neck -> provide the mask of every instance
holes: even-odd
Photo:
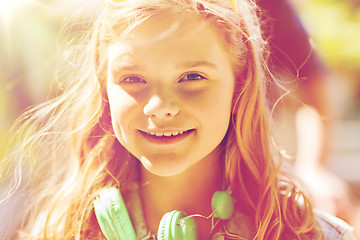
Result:
[[[220,154],[210,154],[209,156],[201,160],[186,170],[182,173],[175,176],[165,177],[154,175],[142,168],[141,182],[146,183],[141,189],[141,195],[144,213],[147,224],[151,232],[156,233],[162,216],[167,212],[174,210],[185,211],[188,215],[199,214],[204,216],[208,216],[212,213],[211,206],[211,199],[214,192],[223,189],[223,170],[221,158]],[[211,229],[211,221],[201,218],[195,218],[199,229],[200,239],[207,239]]]

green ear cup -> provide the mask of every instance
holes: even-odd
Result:
[[[196,223],[193,217],[191,217],[183,219],[185,216],[186,218],[186,213],[182,212],[181,211],[181,215],[178,217],[182,219],[176,219],[177,227],[180,226],[182,231],[182,235],[184,240],[194,240],[198,239],[198,231]]]
[[[223,220],[227,220],[228,219],[232,216],[234,209],[234,202],[232,197],[230,191],[218,191],[213,194],[211,205],[213,210],[217,209],[216,210],[214,217],[219,218]]]
[[[185,212],[175,210],[167,213],[162,217],[158,230],[157,239],[160,240],[194,240],[198,239],[198,232],[195,220],[192,217],[188,218],[184,218],[187,216]]]
[[[164,215],[163,216],[161,220],[158,228],[157,239],[160,240],[170,240],[169,233],[170,235],[170,229],[171,221],[173,214],[174,210],[173,212],[169,212]]]
[[[93,201],[96,216],[100,227],[106,239],[111,240],[136,240],[136,235],[127,211],[125,204],[121,195],[118,189],[114,188],[107,188],[100,191],[98,198]]]

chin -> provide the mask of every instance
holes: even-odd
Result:
[[[186,166],[175,163],[176,164],[171,164],[168,162],[163,162],[165,163],[158,162],[155,164],[148,160],[143,157],[141,160],[141,162],[144,168],[149,172],[154,175],[164,177],[169,177],[178,175],[185,171],[187,168]]]

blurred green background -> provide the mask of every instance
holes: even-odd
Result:
[[[335,77],[335,85],[337,90],[333,92],[334,97],[338,99],[339,107],[341,110],[340,118],[349,120],[354,119],[360,120],[360,0],[292,0],[306,29],[312,38],[316,49],[322,57],[322,59],[332,70]]]

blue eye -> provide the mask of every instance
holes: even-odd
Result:
[[[180,79],[179,82],[188,81],[193,81],[203,80],[207,79],[203,76],[199,74],[195,73],[190,73],[188,74],[187,74]]]
[[[121,78],[119,82],[119,83],[128,84],[143,84],[147,82],[142,78],[138,76],[126,76],[122,78]]]

